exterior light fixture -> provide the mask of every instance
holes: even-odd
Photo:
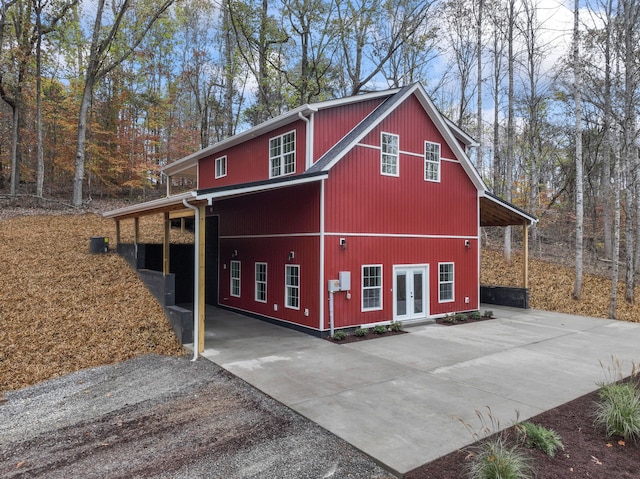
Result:
[[[290,251],[288,257],[289,261],[293,260],[295,257],[295,253],[294,251]]]

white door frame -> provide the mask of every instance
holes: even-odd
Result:
[[[393,288],[393,320],[405,322],[424,319],[429,317],[429,264],[403,264],[399,265],[393,265]],[[421,272],[423,276],[422,285],[423,310],[422,313],[409,312],[409,301],[407,304],[406,315],[398,316],[397,305],[397,276],[399,272],[406,272],[408,277],[417,271]],[[413,292],[413,282],[407,282],[407,292]]]

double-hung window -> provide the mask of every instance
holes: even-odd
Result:
[[[215,161],[215,177],[216,179],[221,178],[227,175],[227,158],[228,157],[225,156],[218,158]]]
[[[286,265],[285,270],[285,307],[293,309],[300,309],[300,265]]]
[[[362,268],[362,311],[370,311],[382,309],[382,265],[364,265]]]
[[[440,144],[426,141],[425,144],[425,181],[429,181],[440,182]]]
[[[454,263],[439,263],[439,279],[438,283],[439,287],[439,302],[454,302]]]
[[[398,176],[399,174],[399,136],[397,135],[383,132],[381,135],[381,175]]]
[[[241,267],[240,269],[241,264],[240,261],[232,260],[230,264],[230,295],[236,297],[240,297],[240,285],[241,275],[240,277]]]
[[[265,303],[267,302],[267,263],[256,262],[255,265],[255,301]]]
[[[292,131],[270,139],[269,144],[270,172],[270,177],[272,178],[291,174],[295,173],[295,131]]]

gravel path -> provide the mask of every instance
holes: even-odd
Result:
[[[390,478],[394,477],[347,443],[307,420],[208,361],[147,355],[118,364],[85,370],[7,394],[0,406],[0,477],[93,478],[334,478]]]

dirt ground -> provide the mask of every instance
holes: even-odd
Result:
[[[0,477],[5,478],[218,478],[345,478],[364,479],[393,477],[352,446],[307,420],[208,361],[146,355],[117,364],[85,370],[6,394],[4,403],[0,404]]]

